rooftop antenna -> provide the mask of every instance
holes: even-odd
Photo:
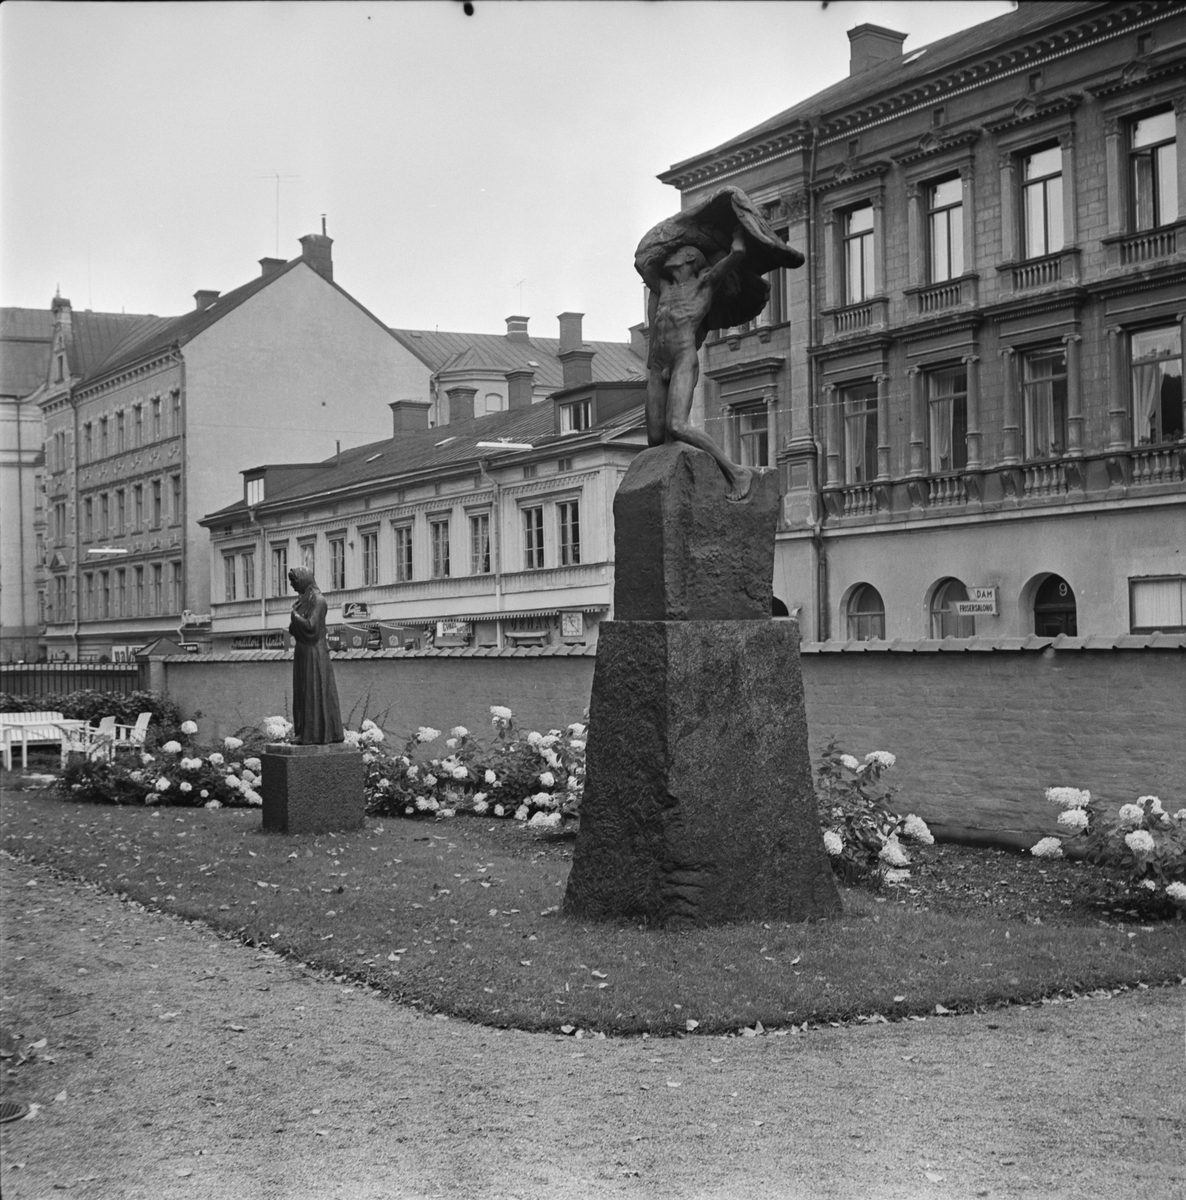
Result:
[[[518,287],[519,291],[519,313],[523,312],[523,284],[529,280],[523,279],[511,287]]]
[[[301,177],[294,174],[281,175],[277,170],[273,169],[272,173],[256,176],[258,178],[275,180],[275,257],[279,258],[279,224],[280,202],[280,184],[282,179],[296,179]]]

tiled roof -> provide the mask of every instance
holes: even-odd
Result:
[[[480,334],[393,329],[392,334],[434,372],[470,369],[491,369],[504,372],[516,369],[535,370],[535,383],[543,388],[558,389],[563,386],[563,369],[558,356],[559,338],[530,337],[525,341],[507,339],[505,334]],[[609,382],[645,378],[645,361],[631,350],[628,343],[585,341],[582,348],[596,351],[591,362],[594,382]]]
[[[0,395],[22,397],[27,395],[45,381],[48,371],[53,326],[52,315],[46,310],[18,308],[0,308]]]
[[[659,177],[664,180],[680,173],[690,165],[708,159],[801,119],[816,122],[875,96],[900,90],[919,80],[952,67],[964,59],[980,56],[1009,42],[1026,38],[1044,27],[1070,18],[1085,20],[1095,13],[1116,6],[1073,0],[1036,0],[1018,5],[1016,10],[947,37],[844,79],[709,151],[703,152],[674,165]]]
[[[120,352],[122,347],[132,344],[148,335],[155,329],[167,323],[168,319],[149,315],[97,313],[84,310],[72,313],[73,353],[71,372],[83,378],[89,376],[107,359]]]
[[[1022,637],[918,639],[905,639],[858,641],[803,642],[800,647],[800,654],[902,653],[1023,652],[1051,649],[1057,651],[1082,651],[1144,649],[1162,650],[1173,649],[1186,650],[1186,633],[1154,633],[1149,634],[1097,635],[1082,637],[1062,635],[1053,638],[1031,635]]]
[[[322,463],[323,469],[267,497],[264,508],[276,501],[284,502],[381,480],[446,468],[488,456],[488,452],[477,449],[476,442],[502,439],[532,444],[537,450],[542,446],[568,444],[591,435],[607,440],[642,422],[642,405],[631,409],[583,435],[556,436],[553,404],[541,403],[529,407],[491,414],[457,425],[403,432],[397,437],[346,450]],[[202,519],[210,522],[246,508],[242,500]]]

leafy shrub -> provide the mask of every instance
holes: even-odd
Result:
[[[1069,787],[1050,787],[1045,792],[1046,799],[1061,808],[1057,823],[1071,831],[1066,841],[1078,844],[1088,862],[1120,869],[1127,874],[1127,900],[1131,907],[1149,917],[1186,916],[1186,807],[1171,815],[1156,796],[1142,796],[1134,803],[1122,805],[1113,817],[1097,802],[1093,802],[1088,790]],[[1062,857],[1063,838],[1047,836],[1029,849],[1035,857]]]
[[[32,697],[0,692],[0,713],[47,711],[60,712],[68,719],[96,722],[105,717],[114,716],[118,724],[134,725],[140,713],[149,711],[152,715],[148,736],[155,741],[165,741],[176,737],[183,718],[177,705],[163,693],[145,690],[125,695],[88,689],[67,693],[45,693]]]
[[[834,872],[847,884],[866,882],[879,887],[883,882],[900,883],[909,877],[909,857],[901,843],[903,837],[928,845],[934,840],[923,820],[915,815],[899,816],[890,805],[897,789],[883,781],[882,776],[896,762],[895,755],[882,751],[869,752],[863,762],[840,749],[834,737],[825,748],[816,773],[816,797],[825,846]]]

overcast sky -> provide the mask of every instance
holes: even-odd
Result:
[[[473,17],[451,0],[391,3],[86,4],[9,1],[0,7],[0,304],[47,308],[56,288],[78,308],[174,315],[189,310],[196,289],[230,290],[258,274],[256,259],[299,254],[298,238],[328,219],[337,281],[388,325],[502,333],[506,315],[529,315],[533,334],[556,337],[560,311],[584,311],[586,338],[621,340],[642,316],[641,289],[632,267],[634,247],[648,227],[679,209],[678,193],[654,178],[671,165],[720,143],[848,75],[848,29],[868,21],[909,33],[905,52],[1008,11],[1009,2],[763,2],[475,0]]]

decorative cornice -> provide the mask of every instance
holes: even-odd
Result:
[[[766,356],[766,357],[735,363],[713,370],[706,370],[704,374],[719,384],[763,376],[772,377],[784,369],[786,361],[785,356]]]
[[[813,185],[812,190],[818,194],[839,187],[875,178],[884,178],[891,168],[891,163],[887,160],[875,160],[863,163],[855,159],[846,159],[835,168],[830,178],[820,179]]]
[[[919,161],[931,158],[947,152],[969,149],[981,136],[982,131],[979,127],[948,135],[939,134],[929,130],[919,140],[914,148],[891,156],[894,163],[904,167]]]
[[[1017,102],[1008,116],[998,120],[986,123],[986,128],[992,135],[998,135],[1057,116],[1068,114],[1076,109],[1083,98],[1077,93],[1069,93],[1046,101],[1026,96]]]
[[[808,147],[811,142],[811,130],[805,121],[795,121],[789,128],[774,134],[768,134],[743,145],[732,148],[720,157],[712,156],[710,161],[700,160],[660,174],[658,179],[683,191],[735,175],[755,165],[777,160]]]
[[[1158,62],[1146,57],[1139,57],[1126,64],[1117,76],[1102,83],[1088,86],[1086,90],[1098,100],[1104,100],[1167,80],[1182,80],[1186,73],[1186,58],[1180,56]]]

